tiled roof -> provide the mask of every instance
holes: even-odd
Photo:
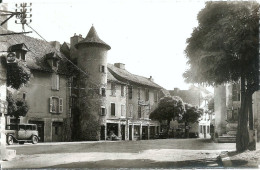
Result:
[[[106,47],[109,51],[111,48],[111,47],[99,38],[99,37],[94,27],[95,26],[92,26],[87,35],[86,38],[81,41],[75,45],[76,48],[80,47],[78,46],[82,44],[91,45],[100,45]]]
[[[53,72],[50,65],[47,62],[45,57],[48,54],[56,52],[55,48],[51,46],[48,42],[35,38],[31,37],[21,34],[14,34],[16,35],[11,35],[1,36],[0,43],[0,51],[8,51],[8,48],[14,45],[21,44],[25,44],[25,45],[28,49],[27,53],[26,54],[26,63],[29,68],[35,70],[39,70],[44,71]],[[66,74],[67,69],[66,68],[67,61],[63,58],[65,57],[62,53],[58,52],[57,54],[61,57],[61,60],[60,60],[58,72]],[[9,33],[12,31],[6,30],[2,27],[0,27],[0,32],[5,33]]]
[[[109,70],[107,73],[107,81],[114,82],[121,84],[126,84],[122,82],[115,78],[110,72]]]
[[[119,68],[115,66],[112,64],[108,64],[107,66],[109,71],[110,71],[115,78],[121,81],[126,82],[130,82],[135,83],[141,85],[148,86],[156,88],[164,88],[162,87],[145,77],[140,76],[136,75],[133,74],[124,69]]]

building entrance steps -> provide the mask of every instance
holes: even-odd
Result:
[[[219,138],[217,140],[218,143],[235,143],[236,141],[236,136],[231,136],[227,134],[226,134],[222,136],[219,136]]]

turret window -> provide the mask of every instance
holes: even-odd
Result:
[[[104,65],[100,65],[100,71],[101,73],[105,73],[106,71],[105,66]]]

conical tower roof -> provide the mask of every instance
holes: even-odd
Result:
[[[111,47],[99,38],[99,37],[93,25],[92,26],[89,31],[85,39],[84,39],[75,45],[76,49],[77,47],[78,49],[79,45],[83,44],[88,45],[97,45],[102,46],[108,49],[109,51],[111,48]]]

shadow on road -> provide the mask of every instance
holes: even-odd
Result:
[[[106,160],[91,162],[77,162],[73,163],[56,165],[57,166],[45,167],[46,168],[162,168],[166,169],[181,168],[185,168],[189,169],[196,168],[211,168],[209,169],[216,168],[223,168],[217,159],[207,159],[191,160],[187,161],[167,162],[158,162],[147,159],[137,160],[124,160],[120,159],[122,160]]]

